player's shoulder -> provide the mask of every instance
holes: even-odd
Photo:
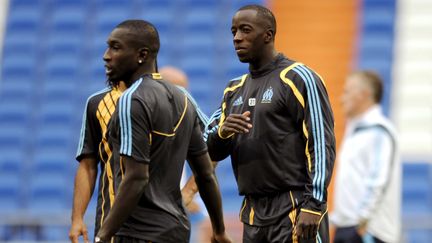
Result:
[[[242,86],[243,86],[244,83],[248,75],[249,74],[244,74],[242,75],[237,77],[230,80],[229,81],[227,85],[224,90],[223,94],[226,95],[227,93],[231,93],[233,92]]]
[[[112,90],[110,87],[106,87],[106,88],[100,90],[96,92],[95,92],[88,96],[87,101],[87,105],[90,106],[96,104],[97,104],[102,100],[104,96]]]
[[[297,85],[302,84],[306,82],[313,82],[315,83],[319,81],[323,83],[324,83],[324,81],[320,75],[314,70],[308,66],[300,62],[295,61],[291,60],[288,59],[284,64],[279,74],[281,81],[286,82],[284,83],[292,82]]]
[[[227,87],[227,88],[232,87],[239,84],[246,78],[247,74],[243,74],[243,75],[238,76],[229,80]]]

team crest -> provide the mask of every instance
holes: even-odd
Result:
[[[271,103],[272,98],[273,94],[273,90],[271,86],[264,92],[261,103]]]

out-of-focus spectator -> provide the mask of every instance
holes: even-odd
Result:
[[[383,86],[381,78],[372,71],[357,71],[347,77],[342,98],[342,104],[347,120],[345,135],[339,152],[335,186],[334,209],[331,215],[331,221],[336,227],[334,243],[377,242],[398,242],[400,236],[401,222],[400,218],[401,202],[401,167],[395,131],[393,125],[382,113],[380,103],[383,93]]]

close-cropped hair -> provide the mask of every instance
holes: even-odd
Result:
[[[149,48],[152,55],[156,57],[158,52],[160,48],[160,41],[158,32],[155,26],[148,21],[136,19],[128,20],[122,22],[115,27],[118,28],[126,28],[132,31],[137,37],[134,41],[140,45],[145,46]]]
[[[257,16],[261,19],[262,19],[266,20],[269,24],[270,29],[273,31],[273,36],[277,35],[276,34],[276,20],[274,14],[267,8],[263,6],[259,5],[251,4],[253,5],[246,5],[240,8],[238,11],[245,10],[254,10],[257,12]]]

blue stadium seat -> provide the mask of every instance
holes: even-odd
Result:
[[[15,210],[20,208],[21,204],[20,197],[20,192],[21,182],[20,177],[18,173],[3,173],[3,171],[0,175],[0,213],[11,212],[11,210]]]
[[[393,53],[393,41],[391,36],[382,33],[376,34],[371,33],[363,37],[363,39],[360,44],[360,54],[363,59],[372,60],[377,59],[381,59],[390,60]]]
[[[408,230],[408,231],[405,236],[405,240],[404,242],[423,243],[429,243],[432,238],[432,232],[431,230],[423,229],[417,229],[413,230]]]
[[[4,100],[16,101],[19,100],[23,101],[28,101],[30,100],[32,96],[32,92],[34,92],[34,82],[32,82],[26,79],[22,80],[17,78],[18,79],[4,79],[2,83],[0,83],[0,103]]]
[[[48,75],[62,75],[65,77],[69,77],[77,75],[80,71],[79,66],[79,56],[78,54],[64,55],[54,54],[51,56],[47,57],[46,63],[43,67],[44,73]]]
[[[431,166],[426,163],[404,163],[403,172],[403,210],[404,214],[419,213],[432,213],[432,191],[429,186],[432,179]]]
[[[27,122],[30,116],[31,112],[31,104],[23,101],[14,101],[2,100],[0,103],[0,123],[7,123],[11,124],[14,123],[19,124],[23,124]]]
[[[161,39],[163,37],[162,33],[168,34],[169,31],[174,28],[177,23],[175,17],[175,10],[173,4],[163,5],[156,4],[158,5],[149,5],[145,7],[140,15],[141,18],[150,22],[155,26],[160,34]]]
[[[218,11],[210,6],[203,5],[202,7],[191,6],[185,14],[184,23],[186,30],[191,31],[202,32],[211,31],[217,27],[218,19]]]
[[[52,18],[50,20],[51,24],[50,26],[54,34],[71,33],[79,34],[83,34],[85,27],[87,15],[87,9],[83,8],[80,6],[63,6],[55,8],[52,14]]]
[[[31,213],[37,215],[44,215],[44,213],[64,212],[64,210],[70,208],[70,198],[72,193],[71,189],[71,184],[69,181],[74,180],[71,178],[58,173],[40,173],[38,174],[33,174],[30,179],[29,188],[29,203],[28,207]]]
[[[132,6],[129,4],[121,4],[119,1],[119,4],[115,4],[103,5],[99,6],[95,16],[96,26],[96,31],[108,35],[114,28],[116,26],[121,22],[127,19],[134,18],[131,16]]]
[[[38,31],[42,17],[42,13],[41,9],[37,6],[30,6],[28,7],[20,7],[12,8],[8,15],[7,30],[10,31],[24,31],[33,32]]]
[[[2,155],[0,158],[0,170],[2,173],[9,174],[17,174],[23,171],[24,167],[25,160],[24,151],[20,150],[20,149],[9,146],[5,146],[5,149],[1,149],[0,151]]]
[[[51,241],[60,241],[65,239],[65,235],[68,235],[69,231],[69,227],[66,225],[57,225],[59,226],[51,225],[47,225],[43,227],[42,230],[41,234],[42,234],[44,240]],[[89,232],[89,236],[93,233]]]
[[[203,59],[214,59],[217,51],[215,47],[217,46],[218,38],[213,32],[206,31],[208,32],[195,33],[197,32],[186,32],[183,39],[182,49],[187,52],[190,52],[192,49],[195,53],[199,53]]]
[[[44,146],[40,145],[39,148],[40,148],[35,154],[32,169],[35,173],[44,173],[48,172],[52,173],[56,173],[64,175],[72,175],[71,171],[72,165],[74,158],[74,154],[72,154],[70,150],[66,149],[67,147],[56,144],[55,146],[50,147],[46,145]]]

